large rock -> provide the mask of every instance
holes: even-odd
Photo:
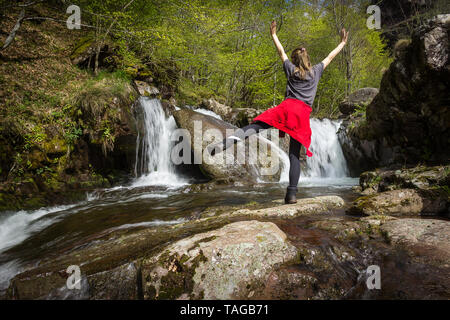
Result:
[[[450,14],[438,16],[415,30],[411,41],[404,41],[402,45],[398,46],[395,59],[383,76],[380,87],[380,92],[366,108],[366,119],[348,124],[342,134],[341,140],[352,140],[353,148],[359,150],[355,154],[351,148],[343,148],[347,158],[360,157],[360,164],[368,163],[362,170],[369,170],[371,166],[386,166],[397,163],[406,164],[430,161],[445,163],[450,157],[449,137],[450,119],[450,112],[448,96],[450,75],[449,58],[450,51],[449,38]]]
[[[298,199],[296,204],[284,205],[255,210],[243,209],[229,213],[229,215],[244,215],[265,217],[278,218],[291,218],[304,215],[308,215],[328,212],[334,209],[340,208],[344,206],[344,200],[337,196],[319,196],[321,197]]]
[[[450,222],[444,220],[412,218],[397,218],[386,216],[372,216],[356,220],[339,222],[328,219],[314,224],[322,229],[326,229],[330,232],[335,233],[337,238],[346,243],[351,240],[352,247],[363,253],[365,265],[362,269],[357,281],[347,298],[368,299],[450,299],[450,253],[449,240]],[[381,276],[381,290],[368,290],[366,283],[367,275],[365,269],[370,265],[380,266]]]
[[[448,204],[448,194],[442,191],[436,190],[399,189],[399,190],[386,191],[372,195],[360,197],[354,203],[347,213],[353,215],[405,215],[409,216],[416,215],[438,215],[447,212]]]
[[[364,125],[364,120],[362,115],[353,115],[343,121],[337,133],[338,139],[347,162],[349,172],[352,177],[357,177],[361,172],[373,169],[378,165],[379,155],[379,150],[375,141],[361,138],[360,132],[364,131],[366,127]]]
[[[47,274],[44,276],[31,279],[27,278],[23,279],[18,278],[14,280],[13,295],[13,299],[28,299],[67,300],[84,300],[88,299],[95,300],[131,300],[138,299],[138,287],[137,282],[138,270],[134,262],[130,262],[113,269],[86,276],[82,274],[80,281],[80,289],[68,289],[67,284],[67,277],[70,275],[63,272]]]
[[[215,113],[219,115],[224,119],[228,119],[231,114],[232,110],[232,108],[223,104],[222,104],[215,100],[211,98],[212,99],[204,99],[201,104],[201,108],[202,107]]]
[[[204,174],[213,179],[227,181],[233,180],[250,181],[254,181],[259,178],[265,181],[279,181],[280,176],[283,165],[276,152],[272,154],[273,150],[269,144],[259,139],[257,147],[249,143],[250,138],[245,141],[245,153],[234,153],[229,152],[232,148],[226,152],[219,153],[212,157],[206,152],[205,148],[213,142],[213,137],[208,137],[206,133],[216,133],[223,137],[231,135],[236,128],[232,125],[216,118],[187,109],[183,109],[174,112],[173,115],[179,128],[186,129],[190,135],[189,143],[193,153],[194,160],[197,159],[201,160],[200,167]],[[258,157],[257,161],[251,162],[250,153],[257,156],[262,145],[266,148],[268,156]],[[199,129],[195,133],[196,123]],[[243,146],[241,141],[238,145]],[[273,163],[269,160],[273,158]]]
[[[232,111],[225,119],[234,125],[238,126],[239,127],[243,127],[253,122],[253,119],[264,111],[265,110],[260,110],[252,108],[234,108],[236,109],[232,109]]]
[[[266,280],[271,272],[278,267],[295,259],[298,251],[286,241],[286,235],[274,224],[270,222],[244,221],[230,224],[216,230],[196,235],[176,242],[163,249],[158,255],[143,261],[142,266],[142,273],[143,281],[142,286],[145,299],[243,299],[248,298],[264,289]]]
[[[378,94],[379,90],[376,88],[362,88],[352,93],[339,105],[339,109],[343,115],[349,115],[354,112],[358,108],[364,108],[371,103],[375,96]]]
[[[73,244],[59,249],[39,258],[39,263],[33,263],[23,266],[23,270],[12,279],[6,295],[7,299],[129,299],[140,298],[138,285],[141,281],[140,265],[144,258],[154,255],[156,250],[170,243],[184,238],[189,235],[220,228],[229,223],[231,219],[221,219],[221,217],[215,217],[211,219],[194,220],[174,225],[161,226],[154,228],[112,229],[96,236],[85,239],[80,239]],[[80,266],[82,281],[82,290],[68,290],[66,286],[68,275],[65,270],[72,265]]]
[[[383,168],[372,171],[363,172],[360,176],[360,185],[363,193],[368,194],[404,188],[429,189],[443,188],[444,189],[450,186],[450,166],[435,166],[431,167],[423,166],[419,166],[407,169],[388,170]]]
[[[436,166],[432,167],[418,166],[413,168],[392,170],[380,169],[373,171],[364,172],[360,177],[360,192],[366,196],[361,197],[356,200],[348,211],[349,214],[366,215],[388,214],[399,215],[434,215],[447,214],[450,207],[450,201],[448,192],[450,184],[450,170],[449,166]]]
[[[201,107],[214,112],[222,117],[222,119],[238,127],[243,127],[251,123],[255,117],[262,113],[264,110],[257,109],[253,108],[233,108],[229,106],[222,104],[215,100],[211,98],[212,99],[204,99],[200,105]]]
[[[155,97],[159,95],[160,93],[158,89],[156,87],[152,86],[146,82],[144,81],[134,80],[133,83],[135,88],[141,96],[151,97]]]
[[[385,235],[387,239],[391,244],[400,245],[413,252],[419,259],[423,259],[430,263],[450,269],[450,221],[446,220],[426,219],[417,219],[410,218],[406,219],[398,219],[390,220],[381,225],[381,230]]]

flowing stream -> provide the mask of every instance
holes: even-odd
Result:
[[[288,157],[281,149],[277,149],[285,165],[285,169],[281,176],[280,183],[269,183],[256,190],[248,187],[220,188],[203,192],[190,192],[188,187],[197,181],[192,178],[181,175],[170,160],[170,151],[173,144],[170,140],[170,134],[177,128],[173,117],[166,117],[160,101],[141,97],[140,102],[143,129],[136,142],[136,160],[135,171],[136,177],[130,184],[88,193],[85,201],[70,205],[53,207],[30,211],[7,212],[0,215],[0,291],[7,287],[11,278],[21,271],[36,265],[42,257],[69,247],[74,248],[87,242],[93,236],[118,229],[153,228],[163,225],[180,223],[192,218],[207,207],[244,204],[253,201],[264,203],[283,198],[286,186],[288,167]],[[335,121],[311,119],[313,133],[311,150],[315,156],[308,159],[306,172],[301,177],[298,197],[312,197],[321,195],[336,194],[345,197],[351,186],[357,184],[357,179],[349,178],[345,161],[335,133],[341,124]],[[209,110],[196,110],[202,113],[218,117]]]

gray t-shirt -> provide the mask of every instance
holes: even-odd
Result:
[[[310,72],[306,75],[306,79],[304,81],[295,75],[293,75],[296,67],[288,58],[283,62],[283,66],[287,79],[287,86],[286,91],[285,98],[292,98],[300,100],[312,107],[317,90],[318,83],[323,72],[324,66],[322,62],[313,66]]]

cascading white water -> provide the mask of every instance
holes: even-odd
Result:
[[[177,127],[173,116],[166,117],[160,101],[157,99],[152,99],[141,97],[138,102],[142,109],[142,117],[144,118],[139,120],[144,124],[143,131],[143,135],[138,135],[136,146],[136,158],[135,171],[137,178],[133,185],[134,187],[139,186],[159,185],[174,186],[179,186],[187,183],[176,174],[175,167],[170,158],[170,153],[173,143],[170,139],[172,133]]]
[[[211,116],[220,120],[223,120],[221,116],[212,111],[206,109],[200,108],[196,108],[198,109],[193,109],[194,111],[202,114]]]
[[[313,117],[310,122],[312,133],[312,138],[310,150],[315,155],[312,157],[308,157],[306,163],[306,170],[301,172],[300,182],[307,180],[308,181],[320,179],[338,179],[336,182],[344,182],[344,184],[353,183],[352,181],[343,181],[338,178],[348,178],[349,174],[346,160],[337,136],[337,132],[340,126],[342,121],[325,119],[321,120]],[[260,134],[258,139],[272,146],[279,157],[283,167],[280,178],[280,183],[285,183],[289,181],[289,157],[281,148],[271,141]],[[221,119],[222,118],[212,111],[203,109],[195,109],[194,111]]]
[[[306,172],[301,176],[311,178],[341,178],[348,177],[348,167],[340,144],[337,137],[337,133],[342,121],[338,121],[326,119],[321,120],[313,118],[310,122],[312,133],[312,138],[310,150],[313,154],[313,157],[309,157],[307,160]]]
[[[305,181],[328,179],[344,178],[348,178],[348,170],[347,163],[337,136],[337,132],[342,122],[340,121],[325,119],[321,120],[313,118],[310,121],[312,132],[312,138],[310,150],[315,155],[312,157],[308,157],[306,163],[306,170],[301,172],[300,182]],[[274,150],[277,152],[283,165],[283,169],[280,178],[280,182],[284,183],[289,181],[289,157],[282,149],[277,147],[273,142],[261,137],[265,141],[271,145],[275,146]],[[342,183],[347,184],[352,182],[350,181],[336,180],[337,183]]]

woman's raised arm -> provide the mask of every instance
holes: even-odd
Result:
[[[282,61],[283,62],[288,59],[283,47],[280,42],[276,34],[276,22],[274,21],[272,21],[270,28],[271,35],[274,43],[277,49],[279,55]]]
[[[348,32],[344,29],[342,29],[341,32],[341,43],[331,52],[330,53],[322,62],[324,65],[324,69],[326,68],[339,52],[343,49],[347,42],[348,38]]]

